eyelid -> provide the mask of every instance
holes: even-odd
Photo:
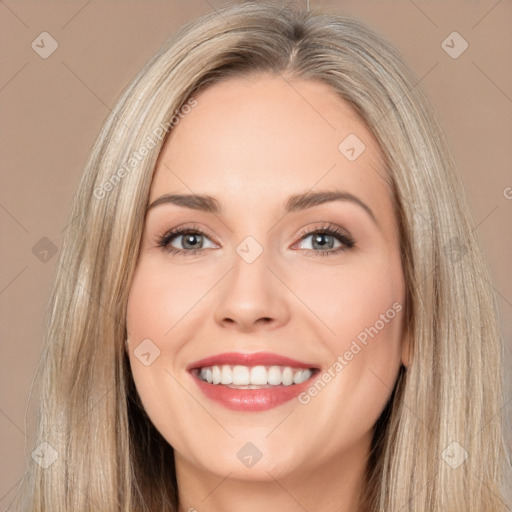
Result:
[[[325,231],[334,233],[345,238],[349,240],[353,243],[355,243],[350,233],[345,229],[335,224],[329,222],[325,222],[318,226],[309,226],[303,229],[299,234],[299,238],[302,238],[307,235],[314,234],[318,232],[323,232]]]
[[[164,232],[159,232],[155,237],[157,241],[162,239],[162,238],[176,235],[177,236],[181,236],[183,231],[192,232],[196,232],[199,234],[207,236],[211,240],[217,244],[215,238],[208,229],[195,223],[185,223],[177,225],[173,228],[162,231]]]

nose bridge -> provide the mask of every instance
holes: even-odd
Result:
[[[233,259],[233,270],[231,278],[234,286],[246,286],[254,284],[259,286],[252,291],[256,292],[268,290],[269,285],[268,278],[269,271],[267,267],[271,265],[272,255],[267,244],[260,243],[252,236],[248,236],[235,247],[235,255]]]
[[[267,237],[262,244],[252,236],[247,236],[236,247],[231,271],[226,277],[215,313],[217,322],[226,322],[239,324],[243,329],[248,329],[260,319],[264,319],[266,324],[272,319],[272,323],[279,324],[287,320],[288,309],[282,284],[279,281],[267,267],[272,267],[273,255],[271,250],[265,246]]]

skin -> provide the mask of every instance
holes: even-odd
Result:
[[[185,367],[194,361],[227,351],[273,352],[328,368],[351,347],[351,343],[396,303],[405,304],[405,284],[400,259],[398,226],[393,209],[390,190],[384,178],[380,152],[369,131],[328,85],[315,81],[277,77],[261,73],[245,77],[231,77],[198,93],[196,107],[174,127],[159,156],[150,193],[150,203],[164,194],[206,194],[217,198],[223,209],[217,215],[167,203],[148,210],[140,255],[129,294],[127,321],[130,362],[136,386],[149,417],[166,440],[174,447],[181,511],[220,512],[275,510],[290,511],[356,511],[373,428],[391,393],[401,364],[408,364],[408,344],[403,330],[404,308],[381,328],[325,387],[305,405],[295,399],[263,412],[235,412],[203,396]],[[291,194],[321,190],[343,190],[356,196],[372,210],[376,221],[358,204],[348,201],[333,201],[284,215],[284,204]],[[206,233],[195,245],[203,248],[199,255],[172,254],[157,245],[157,237],[186,222]],[[352,236],[356,245],[344,251],[323,255],[303,229],[320,227],[326,222],[339,226]],[[356,134],[367,148],[355,161],[349,161],[337,147],[350,134]],[[147,367],[132,352],[147,337],[160,349],[160,355]],[[235,249],[249,235],[263,248],[263,253],[249,265]],[[261,459],[249,469],[237,457],[237,452],[249,441],[262,453]],[[191,251],[179,234],[171,243],[174,248]],[[343,243],[327,236],[327,250],[334,251]]]

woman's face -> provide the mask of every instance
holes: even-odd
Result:
[[[174,127],[159,156],[150,194],[150,204],[166,195],[183,196],[151,206],[147,214],[139,260],[130,290],[127,315],[130,365],[139,395],[153,424],[175,449],[177,468],[191,468],[224,477],[268,480],[273,477],[337,471],[348,465],[362,468],[370,446],[372,430],[393,389],[402,360],[406,365],[406,344],[402,342],[405,288],[401,265],[398,228],[377,145],[366,128],[326,84],[259,74],[244,78],[230,78],[197,94],[197,105]],[[183,231],[163,239],[176,227]],[[195,198],[191,195],[206,196],[214,201]]]

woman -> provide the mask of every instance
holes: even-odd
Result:
[[[500,339],[490,278],[479,249],[462,186],[429,103],[395,49],[355,19],[259,3],[246,3],[227,7],[191,23],[166,44],[129,85],[100,134],[89,159],[73,205],[51,301],[37,437],[22,510],[187,511],[258,510],[464,511],[505,510],[503,473],[507,460],[499,411],[502,406]]]

